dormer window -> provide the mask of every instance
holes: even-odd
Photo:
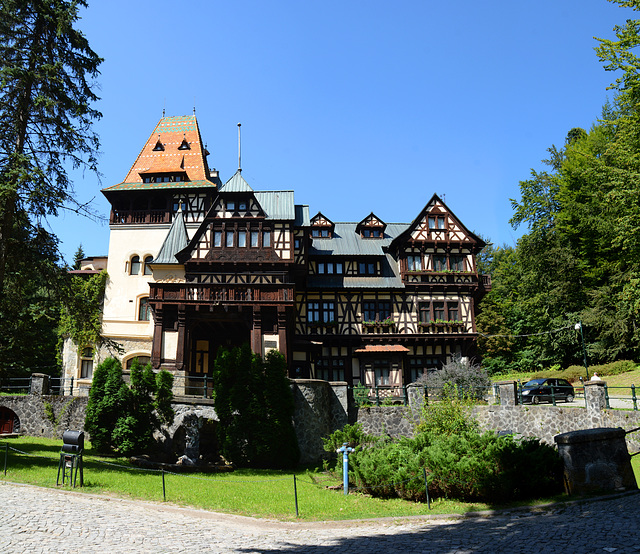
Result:
[[[311,236],[314,238],[331,238],[331,229],[329,228],[316,228],[311,230]]]
[[[143,182],[146,183],[181,182],[184,180],[183,175],[177,174],[163,174],[159,175],[143,175]]]
[[[156,144],[153,149],[153,151],[164,151],[165,149],[165,148],[161,141],[160,142],[159,138]]]
[[[335,227],[334,223],[327,218],[320,212],[311,219],[311,230],[310,230],[312,238],[333,238],[334,228]]]
[[[379,239],[384,237],[384,232],[386,228],[386,224],[374,214],[372,213],[361,221],[356,228],[356,232],[359,233],[361,238],[370,239]]]
[[[180,150],[190,150],[190,146],[188,142],[187,143],[186,138],[183,138],[183,140],[179,147],[177,148]]]

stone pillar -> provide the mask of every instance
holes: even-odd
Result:
[[[345,382],[339,381],[341,382],[331,382],[330,384],[333,391],[333,398],[331,398],[331,406],[332,428],[337,429],[344,427],[349,422],[348,415],[349,408],[348,405],[348,384]]]
[[[411,383],[407,385],[407,393],[409,406],[412,412],[416,413],[421,411],[425,401],[425,390],[424,385],[415,383]]]
[[[517,385],[516,381],[503,381],[495,383],[499,388],[500,400],[500,405],[507,406],[514,406],[518,404],[517,393]]]
[[[605,387],[605,382],[601,381],[589,381],[584,384],[584,388],[585,400],[587,411],[590,414],[594,412],[599,412],[606,408]]]
[[[31,377],[31,381],[30,394],[35,395],[45,395],[49,394],[49,376],[45,374],[37,373],[33,373]]]
[[[631,465],[625,438],[626,432],[621,428],[599,428],[568,432],[555,436],[554,440],[558,447],[558,452],[564,463],[565,489],[568,494],[588,494],[612,491],[634,490],[638,489]]]
[[[332,392],[330,386],[326,381],[307,379],[298,379],[290,381],[294,397],[295,410],[294,417],[294,426],[301,454],[300,463],[315,463],[331,455],[323,449],[322,437],[327,436],[335,430],[331,425],[330,409]]]

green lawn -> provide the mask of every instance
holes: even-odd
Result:
[[[263,470],[238,470],[228,474],[165,474],[166,500],[171,503],[214,511],[283,520],[295,520],[294,473]],[[448,514],[499,508],[488,504],[438,500],[432,503],[432,511],[424,504],[398,500],[375,499],[355,492],[345,496],[341,490],[331,490],[326,487],[341,483],[325,473],[302,470],[295,472],[298,496],[299,518],[306,520],[334,520],[408,516],[430,514]],[[143,471],[135,468],[125,459],[107,459],[93,455],[92,450],[86,449],[84,457],[84,483],[83,492],[159,502],[163,502],[162,473]],[[0,471],[0,480],[33,484],[39,486],[55,488],[61,441],[41,438],[21,437],[0,442],[0,470],[4,464],[5,444],[26,454],[9,451],[7,472],[6,476]],[[539,500],[530,504],[539,504],[546,501]],[[566,497],[546,500],[561,500]]]

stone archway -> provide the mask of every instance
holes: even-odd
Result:
[[[20,421],[18,417],[13,410],[3,406],[0,406],[0,434],[11,434],[19,431],[20,425]]]

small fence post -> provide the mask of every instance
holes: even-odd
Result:
[[[637,411],[637,400],[635,386],[636,385],[632,384],[631,387],[633,403],[633,407],[634,411]]]
[[[293,475],[294,491],[295,506],[296,518],[300,517],[299,516],[298,506],[297,487],[296,480],[296,476],[295,474]]]
[[[7,443],[5,443],[5,450],[4,469],[4,474],[6,477],[7,469],[7,464],[8,456],[9,444]]]
[[[552,384],[551,386],[551,392],[552,402],[553,406],[556,406],[555,393],[555,388]]]
[[[163,468],[162,470],[162,478],[163,496],[163,501],[167,502],[166,501],[166,496],[165,477],[165,472]]]
[[[608,390],[607,384],[605,382],[604,387],[605,395],[606,409],[610,409],[609,395]]]
[[[73,396],[73,384],[74,380],[73,376],[71,376],[70,381],[70,390],[69,395],[72,396]]]
[[[376,402],[376,406],[378,406],[380,405],[379,390],[379,386],[377,385],[375,386]]]
[[[206,398],[207,398],[207,374],[204,374],[203,387],[203,397]]]
[[[429,511],[431,508],[431,504],[429,492],[428,487],[427,477],[426,472],[426,470],[423,466],[423,474],[425,485],[425,487],[426,497]]]

